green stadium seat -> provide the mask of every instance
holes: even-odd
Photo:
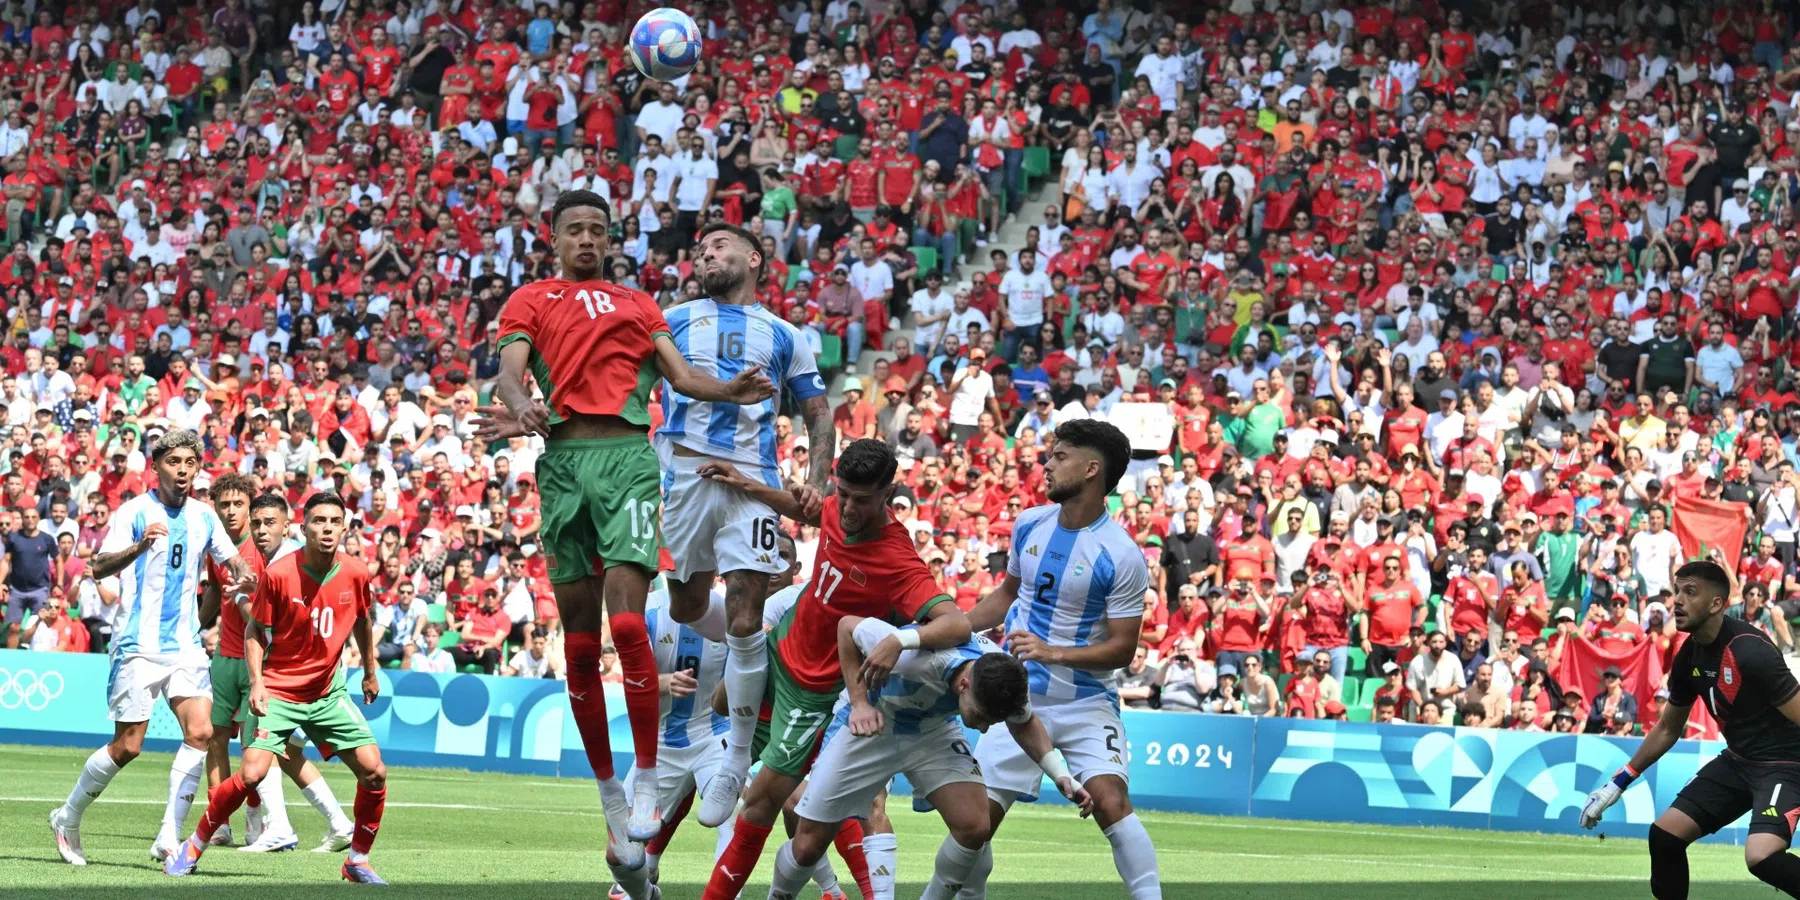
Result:
[[[827,334],[822,336],[820,356],[817,362],[820,370],[828,372],[833,371],[841,367],[843,362],[843,352],[842,339],[834,335]]]
[[[447,607],[445,603],[431,603],[427,605],[427,615],[428,623],[445,626],[447,622]]]
[[[1366,723],[1372,721],[1372,707],[1359,706],[1347,709],[1347,720],[1351,722],[1359,722]]]
[[[785,285],[785,289],[791,292],[796,284],[800,281],[803,270],[797,266],[789,270]]]
[[[1109,515],[1118,515],[1123,508],[1122,498],[1116,494],[1112,494],[1107,497],[1107,504]]]
[[[1358,698],[1357,703],[1364,706],[1372,706],[1377,692],[1383,686],[1385,679],[1379,676],[1373,676],[1364,679],[1362,683],[1362,690]]]
[[[921,274],[937,269],[940,263],[938,249],[930,247],[917,246],[908,248],[914,258]]]
[[[1278,693],[1285,698],[1287,686],[1294,676],[1293,674],[1281,674],[1277,676]]]
[[[834,142],[834,155],[837,160],[847,162],[856,157],[859,147],[860,138],[853,135],[839,136]]]
[[[1352,645],[1347,648],[1347,675],[1361,675],[1367,672],[1367,656],[1358,646]]]
[[[1022,168],[1027,177],[1034,180],[1044,177],[1050,172],[1051,156],[1049,147],[1033,146],[1024,148]]]

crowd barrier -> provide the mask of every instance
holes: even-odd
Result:
[[[1142,808],[1234,816],[1563,833],[1580,832],[1576,819],[1587,792],[1627,760],[1635,740],[1455,727],[1431,727],[1125,711],[1133,801]],[[381,670],[381,697],[364,712],[391,764],[572,777],[592,776],[560,682],[463,674],[443,675]],[[89,747],[105,742],[113,730],[106,714],[106,656],[0,651],[0,742]],[[1656,816],[1704,763],[1724,748],[1720,742],[1682,741],[1630,788],[1599,829],[1610,836],[1643,837]],[[629,764],[630,735],[618,686],[607,686],[613,743],[621,767]],[[179,740],[179,728],[164,706],[157,706],[146,741],[151,750],[171,750]],[[1712,841],[1742,843],[1747,818],[1712,837]],[[361,673],[351,671],[348,682],[356,695]]]

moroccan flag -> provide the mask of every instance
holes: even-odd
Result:
[[[1591,707],[1604,689],[1602,674],[1609,666],[1617,666],[1621,671],[1623,688],[1639,702],[1640,717],[1664,679],[1660,656],[1654,644],[1647,640],[1626,651],[1609,654],[1587,638],[1576,636],[1565,640],[1560,664],[1553,675],[1562,687],[1579,689],[1586,704]]]
[[[1748,524],[1747,503],[1716,501],[1677,495],[1674,505],[1673,530],[1687,559],[1704,558],[1713,550],[1721,551],[1728,569],[1735,571],[1739,561]]]

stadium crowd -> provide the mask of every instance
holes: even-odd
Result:
[[[643,79],[623,55],[623,28],[654,3],[329,0],[321,6],[139,0],[12,8],[0,30],[6,334],[0,498],[9,647],[102,651],[114,588],[85,574],[115,506],[146,487],[144,445],[172,426],[203,434],[209,478],[238,471],[294,501],[333,488],[358,506],[351,546],[379,569],[382,663],[421,670],[556,676],[559,634],[537,533],[536,438],[487,447],[470,424],[498,372],[497,313],[513,286],[552,274],[545,214],[562,191],[592,189],[613,201],[619,222],[605,271],[669,306],[700,295],[686,254],[697,228],[717,219],[749,224],[765,238],[761,302],[798,328],[828,371],[844,371],[839,438],[880,437],[898,449],[906,479],[891,506],[946,587],[965,607],[1004,577],[1011,519],[1045,498],[1039,467],[1053,425],[1083,415],[1127,420],[1140,456],[1116,509],[1154,566],[1142,647],[1121,698],[1132,707],[1629,733],[1661,704],[1609,672],[1591,698],[1555,677],[1570,640],[1670,657],[1677,640],[1667,602],[1684,499],[1731,504],[1747,526],[1737,573],[1742,613],[1793,649],[1800,406],[1792,375],[1800,237],[1795,22],[1775,3],[1445,4],[1436,0],[1045,4],[732,0],[688,8],[710,31],[701,65],[673,85]],[[779,453],[791,476],[805,471],[806,443],[784,419]],[[998,231],[1014,218],[1030,223],[1022,248],[1002,249]],[[817,537],[799,530],[802,565]]]

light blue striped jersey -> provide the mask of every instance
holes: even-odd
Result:
[[[141,540],[150,524],[163,523],[169,532],[119,573],[120,593],[114,620],[113,656],[118,659],[136,656],[205,662],[205,653],[200,636],[197,598],[207,557],[221,566],[238,555],[213,507],[192,499],[177,507],[166,507],[152,490],[127,501],[114,512],[99,552],[110,553],[128,549]]]
[[[713,713],[711,703],[715,688],[722,677],[728,649],[724,643],[706,638],[689,625],[673,620],[667,590],[658,590],[648,596],[645,618],[659,676],[690,669],[697,682],[695,693],[684,697],[663,696],[661,700],[661,746],[679,749],[706,742],[729,731],[729,718]],[[709,601],[722,611],[725,601],[722,589],[715,588]]]
[[[776,395],[757,404],[744,405],[696,400],[677,393],[667,381],[663,382],[664,423],[655,436],[660,451],[676,445],[705,455],[761,469],[766,481],[778,467],[775,422],[781,411],[784,392],[801,401],[826,394],[813,354],[793,326],[758,304],[737,306],[700,298],[665,311],[675,345],[691,366],[727,382],[751,365],[759,365],[776,386]]]
[[[1008,572],[1019,579],[1019,590],[1005,622],[1007,633],[1025,629],[1053,646],[1084,647],[1105,642],[1110,633],[1108,620],[1142,617],[1149,572],[1143,553],[1123,527],[1103,513],[1096,522],[1071,532],[1059,524],[1060,503],[1031,508],[1017,518],[1011,539]],[[1033,705],[1043,706],[1101,696],[1116,699],[1116,685],[1111,671],[1094,672],[1027,661]]]
[[[917,734],[945,724],[960,715],[959,697],[951,691],[951,683],[960,668],[987,653],[1004,653],[1000,647],[983,635],[976,635],[958,647],[942,650],[906,650],[901,653],[887,682],[871,696],[872,703],[883,713],[883,734]],[[897,630],[890,627],[858,631],[858,644],[865,654],[871,652],[881,639]],[[838,728],[847,725],[849,715],[849,693],[841,691],[835,710]]]

